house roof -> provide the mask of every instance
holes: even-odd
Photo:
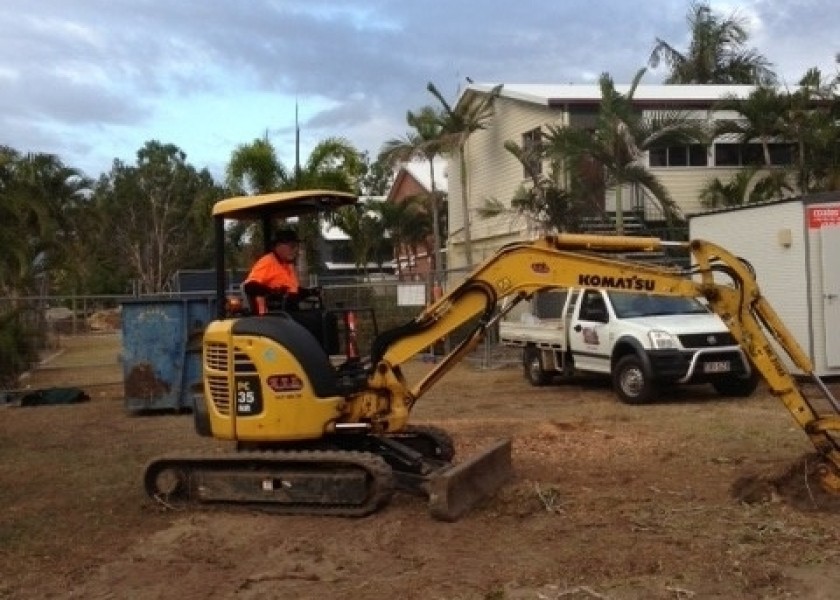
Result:
[[[424,187],[427,192],[431,192],[431,174],[428,161],[413,161],[408,163],[404,163],[401,168],[408,172],[418,183]],[[446,192],[448,188],[447,169],[447,161],[442,159],[433,161],[435,184],[437,191]]]
[[[406,163],[402,163],[397,171],[386,198],[390,202],[398,201],[406,197],[405,188],[406,183],[412,181],[423,189],[426,194],[432,192],[431,173],[428,161],[413,161]],[[448,180],[447,161],[442,158],[433,161],[435,189],[439,192],[448,192]],[[411,192],[417,193],[416,189]]]
[[[746,98],[757,87],[752,85],[639,85],[636,89],[633,97],[635,101],[642,103],[666,103],[670,104],[709,103],[717,101],[731,95],[740,98]],[[500,96],[548,106],[581,103],[599,103],[602,97],[600,86],[595,84],[505,84],[501,88]],[[461,93],[458,103],[469,94],[488,93],[498,84],[470,84]],[[618,93],[625,94],[630,90],[630,84],[616,84],[615,88]]]

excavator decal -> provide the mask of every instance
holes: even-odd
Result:
[[[262,398],[260,380],[259,375],[246,375],[244,376],[237,376],[235,380],[236,396],[236,412],[237,416],[252,416],[262,413]]]
[[[656,283],[653,279],[642,279],[635,276],[627,277],[617,277],[605,275],[601,275],[581,274],[578,279],[578,285],[585,287],[597,287],[615,289],[642,291],[654,291]]]

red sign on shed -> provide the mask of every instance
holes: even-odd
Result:
[[[808,207],[808,223],[810,229],[819,229],[823,227],[836,227],[840,226],[840,206],[834,207]]]

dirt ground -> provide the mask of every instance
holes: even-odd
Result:
[[[674,391],[656,405],[634,407],[619,404],[603,381],[583,380],[536,389],[526,385],[518,368],[481,369],[474,363],[461,364],[420,401],[414,421],[446,427],[454,436],[461,457],[500,437],[513,437],[515,479],[503,491],[455,524],[432,520],[422,499],[399,494],[383,511],[361,519],[282,517],[242,510],[170,511],[144,496],[141,484],[144,463],[154,456],[193,450],[223,451],[225,446],[194,434],[191,415],[131,416],[124,410],[114,340],[103,336],[101,355],[75,364],[72,344],[28,380],[32,386],[79,385],[90,393],[90,403],[52,407],[0,408],[0,598],[159,599],[464,599],[836,599],[840,583],[840,499],[823,492],[812,475],[811,445],[779,401],[763,391],[746,400],[723,400],[706,386]],[[430,366],[419,361],[408,366],[417,375]]]

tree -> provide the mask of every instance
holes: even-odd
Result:
[[[212,204],[223,195],[207,170],[198,171],[186,162],[186,154],[176,146],[149,140],[138,152],[136,166],[131,166],[115,161],[109,174],[101,179],[95,191],[98,200],[110,219],[110,250],[119,252],[120,258],[128,264],[140,293],[157,293],[167,290],[173,274],[182,268],[211,266],[212,262]]]
[[[361,176],[359,182],[359,190],[361,195],[372,196],[386,196],[389,190],[393,179],[393,169],[389,163],[378,155],[376,160],[371,161],[368,151],[364,151],[361,155],[362,166],[361,171]]]
[[[20,157],[19,153],[10,147],[0,146],[0,247],[4,248],[0,256],[0,292],[5,298],[19,294],[32,260],[28,251],[27,233],[28,213],[27,200],[16,177]]]
[[[380,155],[392,164],[399,162],[407,162],[419,156],[425,159],[429,166],[431,190],[430,199],[432,225],[433,265],[433,271],[437,271],[443,267],[441,256],[440,206],[435,178],[434,160],[441,155],[444,147],[443,138],[443,117],[441,113],[430,106],[422,107],[418,112],[407,111],[406,122],[415,129],[403,137],[390,139],[383,146]]]
[[[376,203],[371,208],[377,212],[383,228],[387,233],[396,261],[398,276],[402,280],[402,263],[400,259],[404,251],[409,258],[418,256],[418,250],[420,246],[424,247],[427,256],[432,254],[428,244],[432,231],[428,196],[422,195],[404,197],[399,203],[387,202]]]
[[[633,106],[633,96],[646,69],[641,69],[637,73],[626,95],[618,93],[610,76],[605,73],[600,76],[601,100],[594,130],[590,130],[552,125],[548,126],[545,138],[547,154],[557,160],[562,160],[570,173],[576,173],[592,164],[600,165],[603,171],[606,189],[614,189],[616,194],[616,231],[623,233],[622,187],[627,184],[640,185],[656,198],[669,222],[682,217],[666,187],[641,163],[646,151],[658,146],[684,145],[704,140],[708,136],[705,125],[691,119],[688,113],[680,111],[659,111],[647,116]]]
[[[447,153],[457,152],[459,159],[459,166],[461,193],[461,205],[463,217],[464,247],[466,266],[470,269],[473,264],[470,211],[469,184],[467,177],[467,142],[470,136],[477,131],[486,129],[493,116],[495,102],[502,92],[503,85],[494,86],[488,93],[476,93],[466,96],[456,107],[452,108],[434,84],[429,82],[426,89],[438,100],[443,109],[441,122],[443,147]]]
[[[688,50],[682,53],[658,37],[648,63],[653,68],[657,68],[664,61],[670,70],[670,75],[664,82],[671,84],[755,84],[770,85],[775,83],[776,78],[767,59],[755,50],[744,48],[749,36],[743,19],[735,13],[725,18],[713,14],[708,2],[692,2],[687,18],[692,38]]]
[[[67,273],[67,269],[78,265],[78,260],[85,255],[78,244],[73,217],[79,206],[84,203],[90,182],[77,170],[66,166],[55,155],[35,153],[23,155],[6,146],[0,149],[0,243],[4,249],[0,263],[0,291],[12,295],[26,291],[35,292],[48,291],[31,289],[37,275]]]
[[[365,279],[369,278],[367,266],[379,238],[384,234],[378,218],[363,205],[342,206],[328,216],[330,222],[348,235],[351,249],[356,267],[362,269]]]
[[[290,174],[277,156],[274,148],[267,139],[256,139],[252,143],[239,145],[232,153],[226,171],[228,186],[239,193],[248,194],[260,194],[278,190],[290,180]]]
[[[725,183],[718,178],[713,179],[701,190],[700,197],[703,206],[710,209],[737,206],[749,203],[761,202],[781,197],[784,192],[791,192],[793,188],[787,183],[783,172],[777,171],[767,174],[760,175],[761,171],[755,167],[748,167],[735,174],[729,182]]]
[[[784,128],[783,124],[790,107],[790,100],[788,94],[780,93],[773,87],[759,86],[744,99],[730,95],[717,104],[717,110],[728,111],[736,111],[742,117],[738,120],[726,119],[718,121],[715,125],[715,137],[727,134],[735,134],[743,145],[756,139],[761,145],[764,165],[770,167],[773,163],[770,152],[770,142],[783,133]]]
[[[288,169],[277,156],[275,149],[267,139],[258,139],[249,144],[240,146],[233,152],[227,171],[229,185],[246,193],[262,193],[308,189],[323,189],[358,193],[366,166],[362,156],[349,141],[342,138],[328,138],[318,143],[312,150],[306,162],[295,169]],[[298,228],[304,244],[304,252],[302,272],[316,272],[322,268],[317,246],[321,236],[319,223],[316,216],[304,216],[299,219]],[[263,241],[255,231],[241,228],[233,232],[238,237],[231,242],[240,247],[246,238],[259,244]]]
[[[525,148],[509,139],[505,144],[505,149],[517,158],[530,179],[530,186],[519,186],[509,204],[496,199],[488,200],[479,212],[481,216],[490,217],[508,213],[525,218],[529,225],[528,229],[534,228],[543,234],[559,231],[564,232],[573,232],[578,230],[582,216],[594,213],[594,206],[587,197],[589,186],[580,185],[579,178],[572,178],[568,189],[561,183],[562,173],[562,161],[554,160],[549,157],[543,144],[535,144]],[[547,157],[550,161],[549,169],[545,172],[541,167]]]
[[[840,83],[840,77],[836,76],[830,80],[825,79],[819,69],[813,68],[808,70],[801,80],[799,88],[790,94],[789,110],[783,119],[782,125],[783,137],[796,143],[796,182],[802,193],[840,189],[840,150],[838,142],[840,138],[840,102],[838,102],[837,88]]]

